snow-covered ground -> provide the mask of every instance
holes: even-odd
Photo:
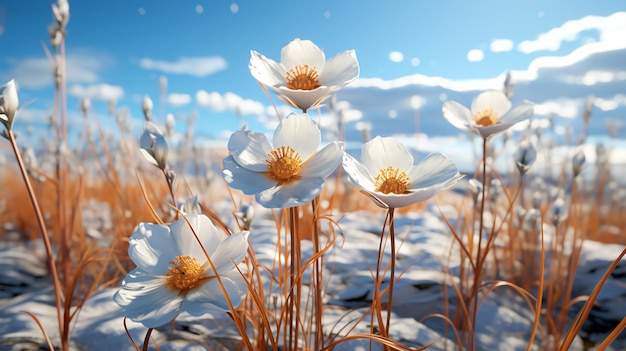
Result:
[[[432,204],[419,213],[397,214],[396,219],[396,233],[399,247],[397,272],[399,276],[395,288],[390,337],[408,346],[417,347],[432,344],[431,350],[455,349],[454,333],[444,330],[442,319],[424,317],[433,313],[443,313],[443,287],[453,279],[442,274],[441,264],[449,266],[453,272],[459,261],[449,254],[452,237],[436,205]],[[46,275],[43,250],[39,243],[22,243],[3,239],[0,252],[0,350],[35,350],[46,349],[42,333],[32,318],[21,311],[29,311],[37,316],[53,340],[58,340],[52,287]],[[341,227],[341,237],[325,260],[325,275],[330,281],[325,298],[327,308],[324,315],[327,334],[344,333],[342,327],[366,313],[372,297],[372,280],[371,269],[375,266],[384,211],[377,212],[358,212],[334,215]],[[526,306],[511,293],[497,292],[490,295],[482,306],[478,318],[477,342],[479,350],[525,350],[530,333],[533,317]],[[116,288],[106,288],[91,296],[72,325],[72,350],[135,350],[123,327],[123,315],[112,299]],[[176,321],[173,330],[169,324],[159,328],[152,334],[161,350],[204,350],[207,344],[213,350],[235,350],[239,336],[232,321],[226,316],[196,318],[182,314]],[[600,339],[626,315],[626,259],[613,273],[598,299],[598,304],[584,328],[590,339]],[[587,294],[624,247],[585,241],[574,287],[574,296]],[[252,225],[250,241],[261,263],[270,264],[275,255],[276,227],[270,212],[258,208],[258,213]],[[370,345],[366,339],[338,344],[335,350],[368,350]],[[146,330],[143,326],[128,320],[126,325],[137,343],[141,343]],[[369,333],[369,314],[351,333]],[[612,346],[614,350],[626,350],[626,337],[624,333]],[[455,297],[449,288],[445,298],[453,314]],[[543,336],[539,333],[533,350],[540,350]],[[574,341],[573,350],[583,350],[581,338]],[[312,251],[305,242],[304,257]]]

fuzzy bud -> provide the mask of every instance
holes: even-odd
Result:
[[[573,177],[577,177],[581,172],[584,166],[586,161],[585,154],[582,148],[578,147],[572,159],[572,165]]]
[[[150,97],[148,96],[144,96],[142,104],[142,108],[145,119],[149,122],[152,121],[152,115],[153,103]]]
[[[17,91],[14,80],[12,80],[0,87],[0,122],[6,127],[7,131],[11,130],[15,116],[19,103]]]
[[[537,156],[537,152],[535,146],[530,140],[526,139],[520,143],[515,156],[515,160],[518,171],[522,176],[525,175],[530,168],[536,160]]]

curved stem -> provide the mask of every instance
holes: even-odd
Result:
[[[34,211],[40,229],[40,233],[43,240],[47,258],[47,262],[52,278],[53,283],[59,330],[61,335],[65,335],[63,328],[64,325],[62,315],[61,288],[50,240],[42,213],[24,164],[12,131],[8,130],[7,133],[10,143],[16,157],[17,163],[29,196],[30,201]]]
[[[390,323],[392,308],[393,296],[393,292],[395,281],[396,252],[395,239],[394,212],[394,208],[392,207],[388,209],[389,215],[389,234],[391,245],[391,258],[390,276],[388,296],[387,312],[386,321],[386,327],[387,333],[390,329]]]

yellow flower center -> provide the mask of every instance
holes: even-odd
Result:
[[[491,109],[485,109],[476,113],[474,119],[476,124],[481,126],[486,127],[494,125],[498,122],[498,114],[494,111]]]
[[[198,263],[196,259],[188,256],[178,256],[168,263],[173,267],[169,267],[169,272],[166,274],[167,280],[165,287],[180,290],[190,290],[197,286],[198,282],[204,278],[204,270],[200,264]]]
[[[307,65],[299,65],[290,70],[286,75],[287,88],[294,90],[313,90],[321,86],[318,73],[316,69]]]
[[[410,184],[408,176],[405,172],[391,166],[384,169],[381,169],[378,175],[374,180],[375,190],[382,193],[387,194],[391,193],[400,194],[407,194]]]
[[[281,183],[288,182],[291,180],[299,178],[299,173],[302,168],[302,160],[299,154],[294,149],[289,146],[281,146],[268,154],[268,158],[266,161],[267,167],[269,171],[269,177]]]

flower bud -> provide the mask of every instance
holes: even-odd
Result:
[[[525,175],[530,168],[534,163],[536,161],[537,155],[536,149],[533,143],[530,140],[526,139],[520,143],[515,156],[515,160],[518,171],[522,176]]]
[[[90,109],[91,103],[90,99],[87,97],[83,97],[80,101],[79,105],[79,109],[80,109],[83,115],[83,117],[87,118],[89,109]]]
[[[139,141],[140,146],[140,150],[146,159],[151,163],[162,170],[165,170],[167,161],[168,148],[168,144],[165,138],[157,126],[150,122],[146,122]]]
[[[14,119],[19,103],[17,91],[14,80],[13,79],[0,88],[0,121],[6,128],[9,132],[11,130]]]
[[[581,172],[584,166],[586,161],[585,154],[582,148],[578,147],[572,159],[572,165],[573,177],[577,177]]]
[[[249,230],[253,219],[254,219],[254,209],[253,204],[249,203],[245,205],[240,205],[239,209],[238,210],[233,212],[234,215],[241,221],[242,229],[243,230]]]
[[[152,115],[153,103],[150,97],[148,96],[144,96],[142,104],[142,108],[146,121],[150,122],[152,119]]]

